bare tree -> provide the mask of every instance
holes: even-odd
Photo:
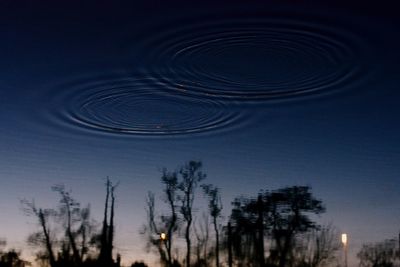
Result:
[[[112,262],[112,253],[114,246],[113,248],[114,238],[114,226],[115,206],[115,190],[118,185],[118,184],[114,185],[111,185],[110,191],[111,195],[111,199],[110,216],[109,226],[108,237],[107,242],[108,240],[108,244],[107,246],[108,250],[107,255],[109,260],[110,259],[111,261],[109,262]]]
[[[216,267],[219,267],[219,237],[218,220],[221,215],[222,207],[220,192],[218,188],[210,184],[206,185],[202,185],[203,190],[209,201],[208,205],[209,209],[209,213],[212,217],[215,234],[216,241],[215,246],[215,253]]]
[[[203,213],[201,218],[199,219],[201,220],[195,220],[193,230],[194,228],[194,233],[197,241],[196,248],[196,256],[197,258],[195,267],[196,266],[208,266],[209,250],[208,252],[209,230],[209,218],[207,214]]]
[[[39,231],[32,234],[28,237],[28,243],[34,245],[42,247],[44,250],[38,252],[38,258],[43,262],[48,261],[51,267],[70,266],[81,266],[88,258],[88,252],[92,246],[91,241],[95,227],[95,222],[90,219],[90,206],[83,208],[80,207],[80,203],[75,200],[71,195],[70,191],[67,191],[63,185],[52,186],[52,190],[58,193],[60,197],[59,204],[57,209],[48,209],[38,208],[33,201],[21,200],[23,211],[28,215],[35,216],[40,227]]]
[[[32,243],[36,243],[43,244],[45,248],[46,252],[46,256],[48,257],[50,266],[52,267],[56,267],[56,259],[53,246],[54,242],[49,224],[49,218],[55,215],[55,211],[51,209],[47,209],[37,208],[34,201],[30,201],[23,199],[25,200],[21,200],[22,206],[23,204],[23,209],[27,215],[31,215],[35,216],[38,221],[41,231],[38,232],[31,235],[28,240]]]
[[[190,235],[191,231],[191,227],[193,220],[193,206],[195,194],[196,189],[201,181],[205,179],[206,175],[201,171],[202,167],[202,163],[199,161],[190,161],[181,167],[179,172],[181,176],[182,180],[180,182],[178,187],[181,192],[180,198],[181,204],[180,212],[186,224],[185,232],[186,248],[186,266],[190,267],[191,253],[191,239]]]
[[[102,226],[102,230],[100,238],[100,248],[99,261],[103,262],[107,261],[108,248],[107,247],[108,241],[107,243],[108,231],[108,209],[110,192],[111,182],[107,176],[106,185],[106,194],[104,208],[104,213]]]
[[[163,193],[162,197],[163,201],[167,206],[168,212],[164,212],[158,218],[155,213],[155,201],[153,192],[149,192],[146,200],[147,224],[144,228],[144,232],[148,234],[147,239],[148,237],[149,244],[157,248],[159,255],[160,253],[161,262],[168,266],[172,266],[174,261],[173,251],[174,237],[179,228],[178,221],[178,198],[177,194],[178,188],[178,176],[176,171],[170,173],[166,168],[162,169],[161,181],[163,185]]]
[[[148,192],[146,200],[147,223],[144,227],[142,234],[147,234],[148,242],[148,248],[155,247],[159,253],[160,257],[161,264],[169,265],[170,260],[168,258],[168,253],[167,253],[160,237],[160,228],[164,226],[160,226],[160,222],[156,220],[155,209],[155,200],[154,193]]]
[[[100,238],[100,252],[98,260],[99,260],[100,264],[107,266],[113,263],[112,250],[113,252],[114,228],[114,216],[115,194],[115,190],[119,183],[113,185],[109,178],[107,176],[106,187],[106,197],[105,202],[103,223],[102,230]],[[108,216],[108,211],[110,208],[110,216]]]
[[[57,185],[52,187],[53,191],[60,193],[60,200],[59,205],[60,203],[59,211],[58,215],[63,222],[65,230],[65,234],[68,240],[68,247],[71,247],[74,261],[77,265],[81,265],[83,254],[81,258],[81,256],[77,246],[75,236],[76,238],[76,231],[73,230],[74,224],[80,220],[80,204],[73,199],[70,195],[70,192],[66,191],[64,185]]]
[[[80,241],[80,252],[82,260],[87,256],[92,245],[90,244],[92,240],[91,240],[96,230],[95,223],[92,219],[91,221],[90,205],[85,206],[87,207],[81,209],[80,212],[80,220],[81,222],[76,234],[80,235],[81,240]]]
[[[28,264],[30,264],[29,262],[25,261],[20,258],[20,252],[13,249],[3,253],[0,253],[0,267],[23,267]]]
[[[333,262],[336,258],[336,254],[340,249],[340,243],[337,237],[338,237],[339,233],[337,229],[330,224],[317,228],[311,230],[311,231],[302,236],[298,242],[297,255],[297,261],[301,266],[318,267],[327,266]]]
[[[161,172],[163,172],[161,180],[164,185],[164,194],[165,200],[164,200],[167,204],[170,210],[170,215],[164,215],[162,218],[167,229],[167,237],[165,241],[164,241],[167,252],[167,260],[168,266],[172,266],[173,260],[172,253],[172,249],[174,234],[178,229],[178,218],[176,208],[177,210],[177,200],[178,180],[176,172],[169,172],[165,169]]]
[[[360,267],[392,267],[398,257],[397,253],[396,240],[394,239],[384,240],[384,241],[371,244],[364,244],[361,249],[357,255],[360,261]]]

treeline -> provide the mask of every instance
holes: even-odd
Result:
[[[146,199],[147,220],[141,231],[147,245],[147,250],[157,254],[161,266],[170,267],[234,267],[310,267],[343,266],[343,260],[340,253],[339,232],[331,225],[321,225],[317,223],[317,218],[326,211],[323,201],[314,196],[309,186],[291,186],[273,190],[262,190],[249,197],[240,196],[234,199],[228,216],[222,216],[221,189],[206,182],[206,176],[201,161],[189,161],[172,171],[165,168],[161,170],[161,179],[162,191],[157,195],[153,192],[149,192]],[[62,185],[53,186],[52,190],[60,196],[57,208],[42,208],[37,206],[34,200],[21,200],[23,211],[36,220],[39,229],[28,237],[28,243],[36,249],[36,265],[46,267],[121,267],[121,256],[114,253],[115,209],[116,190],[118,185],[107,178],[105,187],[103,222],[98,223],[92,218],[89,205],[83,206],[71,196],[71,192]],[[399,266],[400,256],[398,244],[395,239],[364,245],[357,255],[362,267],[390,267]],[[21,259],[18,251],[12,250],[4,251],[5,241],[0,239],[0,267],[24,267],[32,264]],[[201,199],[207,203],[207,208],[202,212],[195,203]],[[133,262],[130,267],[148,267],[144,262]]]
[[[314,197],[310,187],[304,186],[287,187],[273,191],[263,191],[252,197],[239,197],[232,202],[233,208],[228,219],[222,222],[222,214],[221,193],[220,189],[210,184],[204,183],[206,176],[202,170],[202,162],[190,161],[179,167],[174,171],[162,170],[161,181],[163,188],[161,195],[163,206],[157,213],[154,193],[149,192],[146,203],[148,219],[143,232],[147,236],[148,246],[158,253],[161,264],[168,267],[185,265],[186,267],[219,266],[255,266],[259,267],[274,266],[284,267],[288,266],[309,267],[323,266],[333,262],[340,245],[337,238],[338,234],[332,226],[320,226],[313,220],[313,216],[325,212],[325,208],[321,200]],[[208,216],[196,217],[193,204],[195,197],[199,197],[198,190],[208,201]],[[185,257],[181,256],[182,247],[180,240],[185,240]]]
[[[38,226],[38,231],[31,234],[28,238],[28,243],[39,249],[36,255],[36,261],[40,266],[59,267],[116,267],[120,266],[120,255],[113,259],[114,223],[114,214],[115,190],[118,184],[114,184],[107,178],[104,211],[104,216],[102,225],[99,231],[97,224],[91,217],[89,205],[82,207],[80,203],[71,196],[71,192],[67,191],[63,185],[52,186],[52,190],[59,194],[59,202],[57,208],[42,208],[37,206],[33,200],[31,201],[25,199],[21,201],[23,209],[26,215],[32,216],[36,219]]]
[[[205,183],[206,178],[201,161],[189,161],[172,171],[165,168],[161,171],[162,192],[157,195],[161,202],[156,204],[155,192],[149,192],[146,199],[147,221],[142,232],[147,240],[147,249],[158,254],[161,266],[176,267],[180,266],[193,267],[225,266],[230,267],[308,267],[341,266],[345,265],[339,231],[332,225],[320,225],[317,220],[326,210],[322,201],[314,196],[310,186],[289,186],[274,190],[262,190],[249,197],[238,197],[232,201],[232,209],[227,217],[223,218],[222,214],[221,189],[211,184]],[[357,255],[362,267],[389,267],[400,266],[400,246],[393,240],[364,245]],[[195,198],[205,198],[208,203],[208,209],[202,213],[193,206]]]

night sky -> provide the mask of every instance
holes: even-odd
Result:
[[[214,3],[205,1],[132,1],[128,3],[56,3],[27,1],[0,5],[0,238],[7,239],[8,246],[23,250],[26,257],[31,257],[25,238],[36,229],[35,219],[24,216],[19,199],[33,199],[42,207],[56,207],[57,195],[49,189],[55,184],[65,184],[82,204],[91,203],[94,217],[100,222],[105,193],[104,183],[107,176],[120,183],[117,193],[116,228],[116,252],[120,252],[125,262],[144,259],[151,263],[155,258],[144,251],[144,241],[138,232],[145,221],[145,196],[148,189],[160,194],[160,168],[166,167],[172,170],[190,159],[202,160],[208,181],[221,188],[226,219],[230,212],[230,202],[238,195],[254,196],[262,189],[273,189],[293,185],[311,185],[315,195],[324,201],[328,211],[317,219],[322,223],[331,223],[349,235],[350,262],[356,263],[355,255],[363,243],[396,237],[400,228],[399,184],[400,162],[400,105],[400,51],[399,21],[392,6],[382,3],[357,5],[328,2],[322,5],[307,1],[235,1]]]

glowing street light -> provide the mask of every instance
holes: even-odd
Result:
[[[343,233],[341,237],[342,242],[345,247],[347,244],[347,234],[345,233]]]
[[[343,245],[345,260],[344,258],[345,262],[345,267],[349,266],[347,264],[347,252],[348,248],[347,250],[348,244],[348,238],[346,233],[343,233],[341,236],[341,240]]]
[[[166,233],[162,232],[161,234],[160,232],[160,238],[163,242],[164,241],[168,238],[167,237]]]

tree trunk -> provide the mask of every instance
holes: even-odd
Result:
[[[81,262],[81,258],[78,250],[72,233],[70,229],[67,231],[68,238],[70,242],[73,254],[74,261],[75,261],[79,266]]]
[[[108,205],[110,189],[110,182],[108,178],[107,177],[106,188],[106,195],[104,211],[104,215],[102,231],[100,243],[100,248],[99,259],[100,263],[104,262],[106,259],[107,249],[107,239],[108,225],[107,221],[108,217]]]
[[[228,267],[232,267],[233,266],[232,243],[232,227],[230,221],[228,224]]]
[[[187,248],[186,263],[186,267],[190,267],[190,264],[191,248],[190,232],[190,228],[192,220],[190,220],[192,219],[188,220],[186,229],[185,236]]]
[[[45,237],[46,248],[49,255],[49,259],[50,265],[52,267],[56,267],[56,261],[52,247],[52,246],[48,229],[47,229],[45,217],[43,213],[42,209],[40,209],[38,214],[39,216],[40,223],[42,227],[43,232]]]
[[[213,219],[214,228],[216,236],[216,244],[215,248],[216,262],[216,267],[219,267],[219,234],[217,222],[217,218],[215,216]]]
[[[111,188],[111,199],[110,218],[110,222],[108,232],[107,249],[107,262],[111,263],[112,261],[113,240],[114,238],[114,206],[115,200],[114,191],[115,187],[113,185]]]
[[[81,246],[81,261],[83,261],[83,259],[87,251],[86,242],[87,242],[86,231],[85,229],[82,229],[82,234],[81,232],[82,237]]]
[[[258,263],[260,267],[262,267],[265,265],[264,246],[264,227],[263,220],[263,203],[262,198],[259,194],[257,202],[258,215],[257,222],[258,234],[257,251]]]
[[[171,195],[168,195],[168,199],[172,214],[172,219],[170,224],[168,228],[168,234],[166,242],[167,246],[167,257],[168,257],[167,261],[168,267],[171,267],[172,265],[172,247],[173,239],[172,234],[176,224],[177,219],[174,202]]]
[[[71,201],[64,195],[63,194],[64,201],[67,211],[67,230],[66,228],[68,238],[72,249],[74,261],[79,265],[81,262],[81,258],[78,250],[76,244],[75,240],[72,233],[71,226],[71,220],[72,220],[71,216],[70,203]]]
[[[279,267],[286,267],[287,263],[287,256],[290,250],[291,244],[291,238],[292,234],[291,233],[287,233],[285,238],[283,248],[280,252],[279,265]]]

